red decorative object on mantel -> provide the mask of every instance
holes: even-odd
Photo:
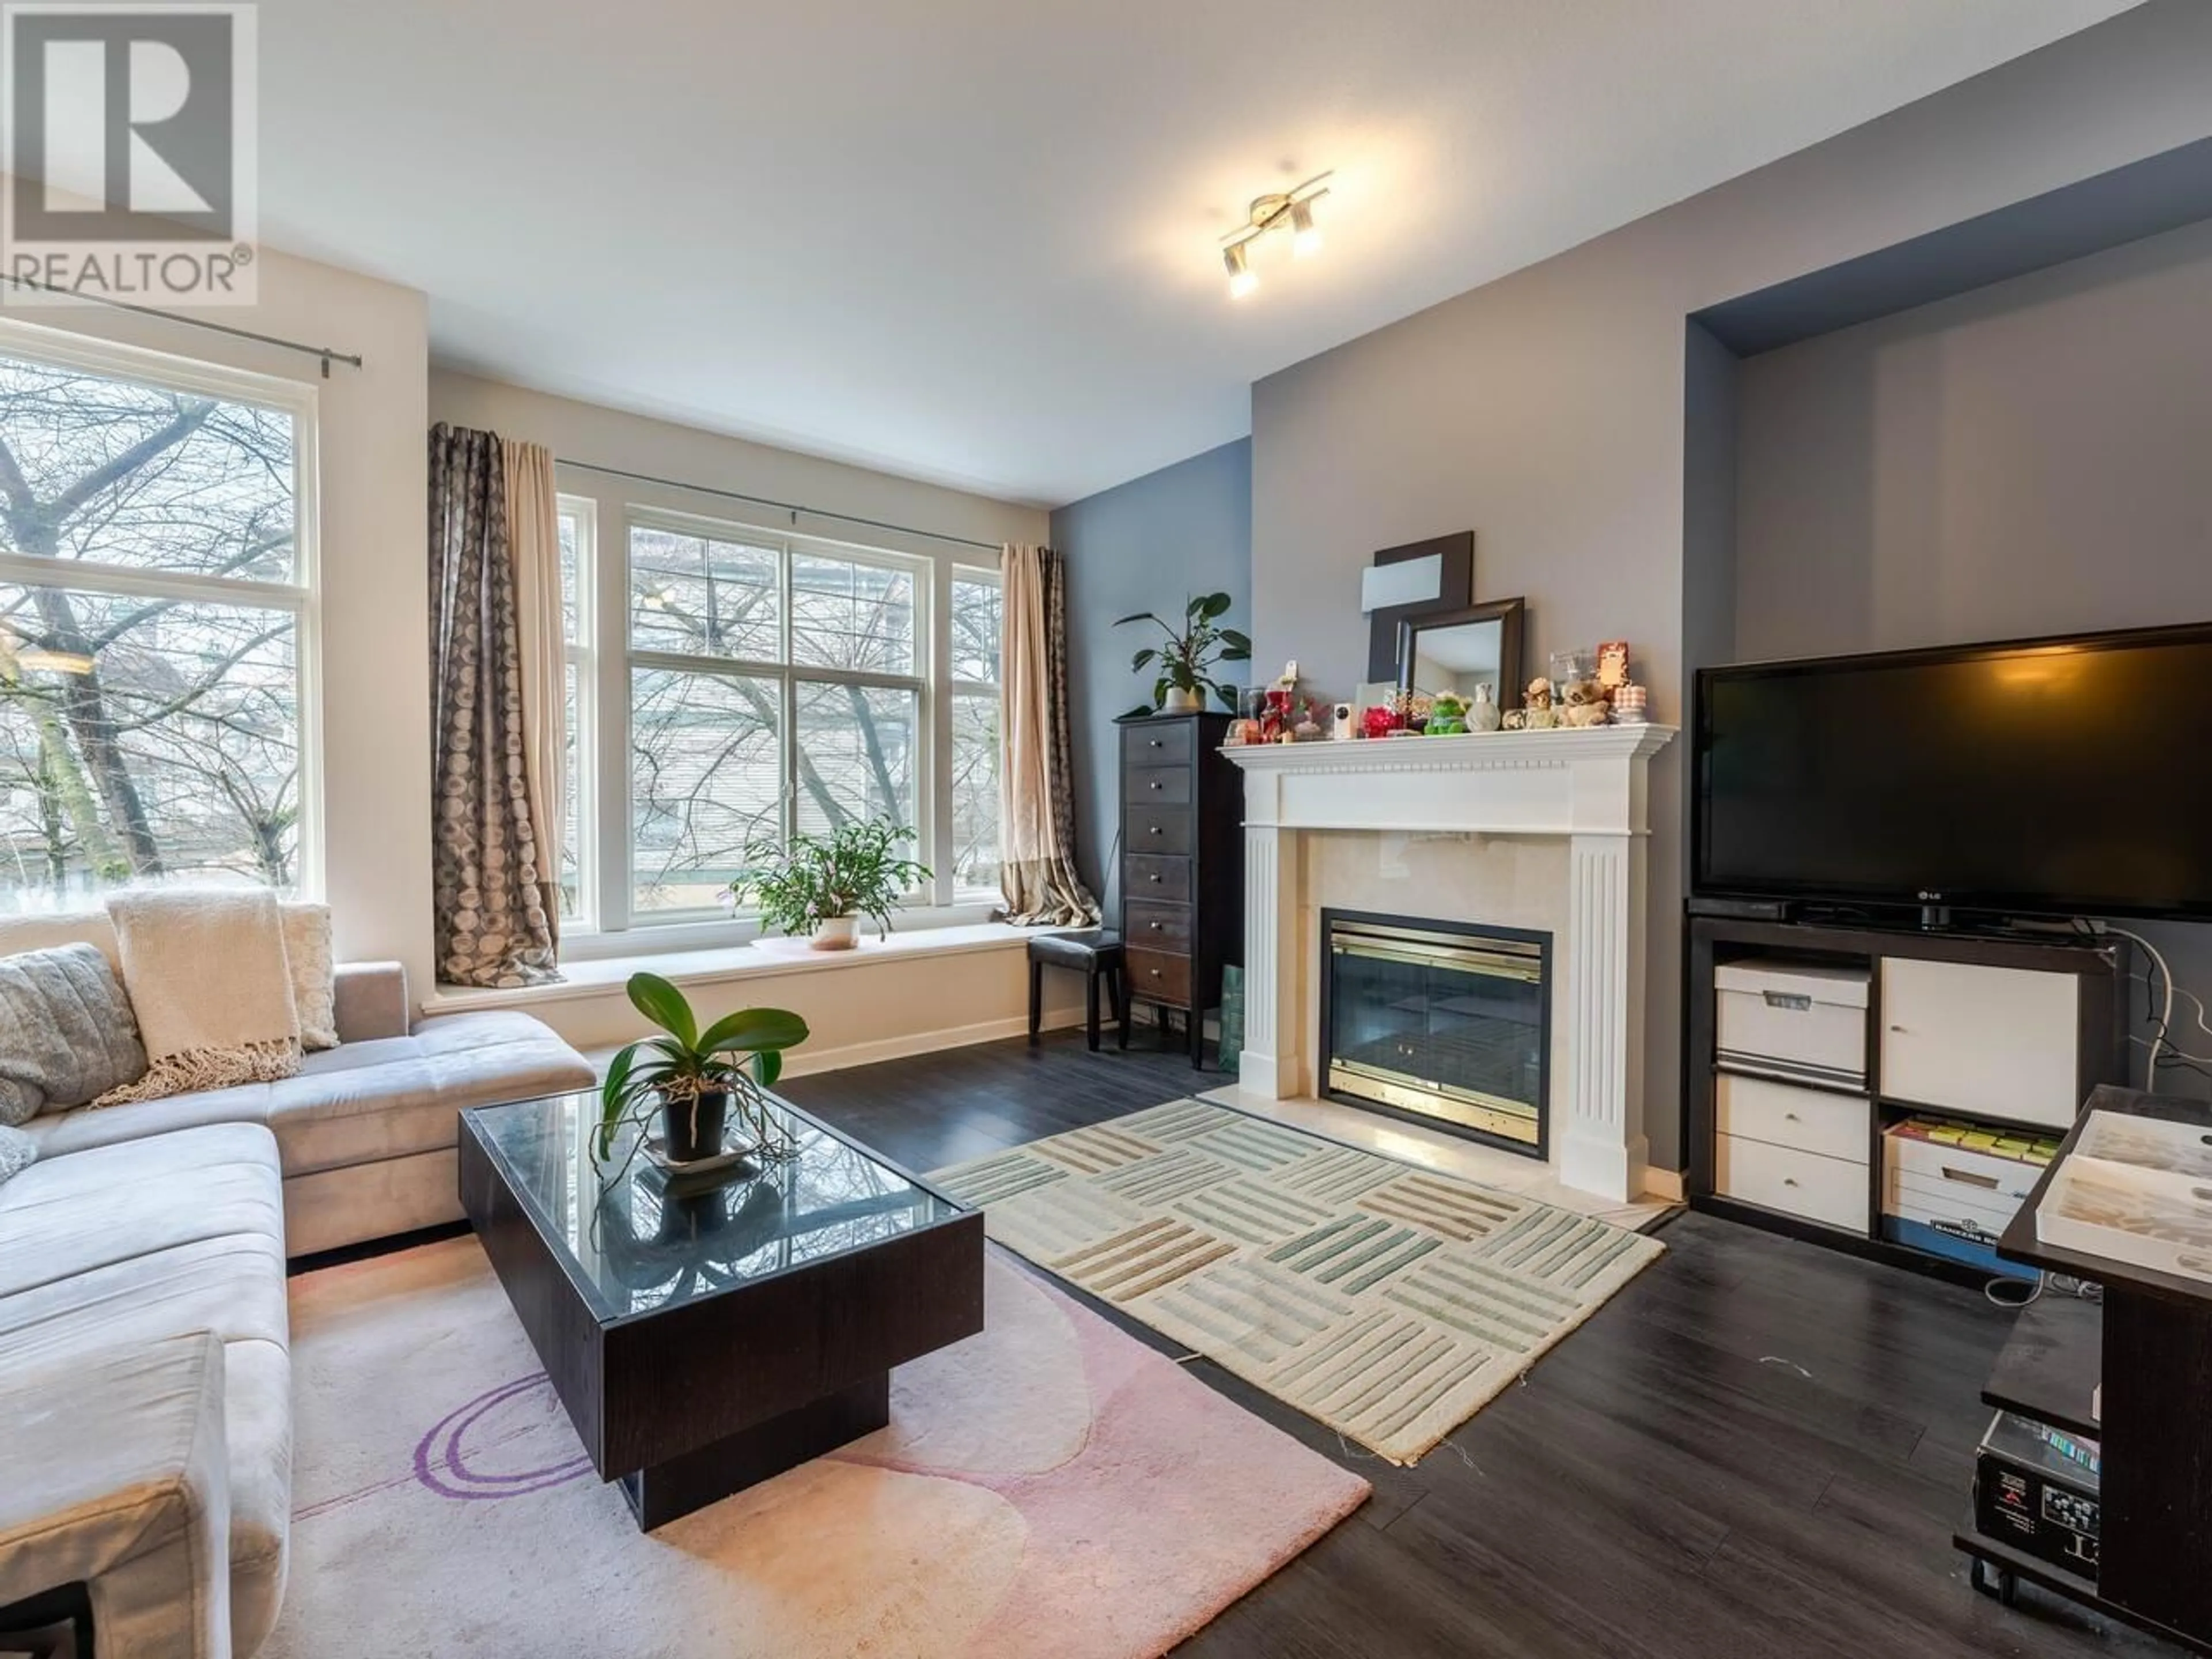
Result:
[[[1397,710],[1385,707],[1371,707],[1365,710],[1363,718],[1364,735],[1369,738],[1385,738],[1404,726],[1403,716]]]

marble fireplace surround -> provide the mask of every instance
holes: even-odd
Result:
[[[1675,736],[1674,727],[1651,726],[1229,748],[1223,751],[1245,774],[1245,1034],[1238,1079],[1244,1095],[1283,1101],[1318,1094],[1318,909],[1324,904],[1498,925],[1544,927],[1554,933],[1553,1048],[1547,1109],[1556,1176],[1564,1187],[1623,1203],[1644,1189],[1649,1152],[1641,1115],[1650,758]]]

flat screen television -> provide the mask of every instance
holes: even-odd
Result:
[[[1745,665],[1700,671],[1695,685],[1692,890],[1711,896],[1945,908],[1993,914],[2212,917],[2212,623],[2187,627],[1881,654]]]

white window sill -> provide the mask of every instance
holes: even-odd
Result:
[[[631,974],[641,970],[654,971],[681,987],[805,973],[852,971],[908,958],[1025,949],[1034,935],[1065,930],[988,922],[896,931],[879,940],[870,933],[851,951],[816,951],[802,940],[778,939],[753,944],[679,951],[665,950],[563,963],[562,983],[501,989],[441,987],[422,1002],[422,1012],[433,1015],[588,1000],[619,994]]]

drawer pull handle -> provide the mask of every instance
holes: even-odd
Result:
[[[1149,827],[1148,833],[1152,836],[1160,836],[1164,833],[1162,826],[1155,824]]]
[[[1942,1169],[1942,1178],[1948,1181],[1968,1184],[1990,1190],[1996,1190],[2000,1183],[1995,1176],[1968,1170],[1961,1170],[1945,1165]]]
[[[1149,747],[1155,749],[1159,749],[1163,747],[1163,740],[1156,738],[1149,740]]]
[[[1162,977],[1162,971],[1158,969],[1155,968],[1148,970],[1151,977],[1157,979]]]
[[[1792,1012],[1809,1012],[1814,1005],[1810,994],[1785,993],[1768,990],[1762,994],[1765,1005],[1771,1008]]]
[[[1163,924],[1157,921],[1148,923],[1151,931],[1158,932],[1162,930]]]
[[[1161,876],[1156,872],[1148,876],[1148,880],[1152,884],[1157,884],[1160,883],[1162,879]]]
[[[1155,780],[1147,784],[1149,788],[1153,791],[1160,791],[1163,787],[1162,781]]]
[[[1799,1115],[1794,1112],[1788,1112],[1784,1115],[1786,1121],[1794,1123],[1801,1121]]]
[[[1785,1177],[1784,1183],[1786,1187],[1795,1188],[1799,1184],[1795,1177]]]

